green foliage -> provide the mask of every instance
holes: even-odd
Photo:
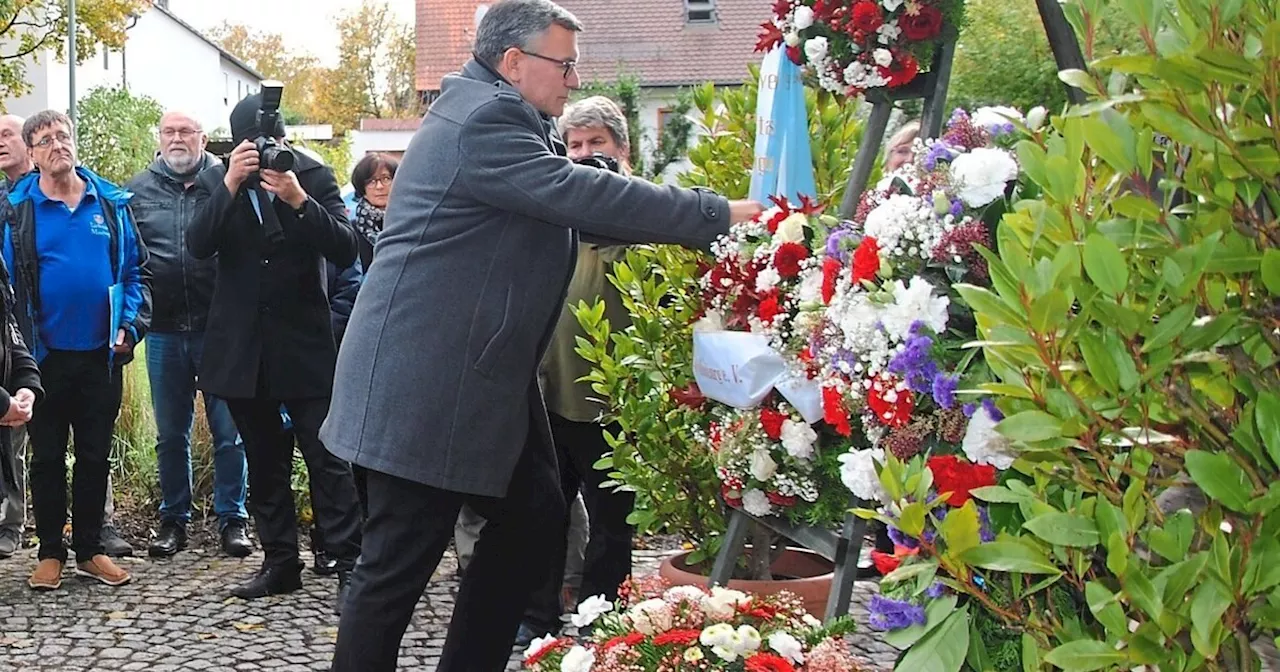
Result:
[[[335,177],[339,185],[346,184],[349,180],[353,166],[350,153],[351,141],[350,136],[344,136],[340,141],[326,143],[318,142],[298,142],[298,146],[313,153],[334,171]]]
[[[26,77],[26,63],[42,49],[50,49],[60,57],[65,57],[68,31],[68,3],[63,0],[7,0],[0,3],[0,59],[0,100],[19,97],[32,89]],[[94,56],[99,48],[119,49],[123,46],[130,15],[144,12],[151,3],[147,0],[98,0],[78,3],[77,7],[76,56],[79,64]]]
[[[1006,629],[1022,631],[1021,666],[969,665],[970,669],[1062,669],[1257,670],[1261,665],[1250,643],[1280,631],[1280,343],[1280,295],[1275,284],[1280,237],[1280,133],[1275,124],[1280,93],[1280,6],[1268,0],[1181,0],[1175,5],[1139,0],[1078,0],[1065,6],[1078,30],[1098,25],[1107,12],[1121,11],[1140,32],[1139,53],[1101,58],[1089,73],[1062,73],[1095,98],[1018,144],[1019,163],[1038,198],[1021,200],[1001,221],[990,262],[993,290],[962,286],[981,333],[978,344],[998,381],[983,388],[998,397],[1006,418],[995,428],[1020,456],[998,486],[973,491],[989,508],[995,540],[959,552],[947,536],[921,544],[946,586],[967,597],[954,608],[980,609]],[[885,471],[907,493],[899,508],[923,507],[930,518],[943,512],[930,498],[921,459],[905,464],[889,458]],[[942,633],[937,647],[982,647],[988,627]]]
[[[591,82],[584,84],[575,98],[579,100],[583,98],[598,95],[607,97],[617,102],[627,120],[630,151],[629,158],[633,174],[652,179],[659,177],[668,166],[684,159],[693,130],[693,123],[687,117],[692,105],[689,93],[683,90],[678,91],[676,101],[670,109],[670,116],[664,126],[658,130],[658,137],[652,146],[654,150],[647,156],[645,150],[649,139],[641,118],[643,88],[639,75],[620,70],[615,80],[608,82]]]
[[[83,164],[114,183],[123,184],[138,172],[146,168],[154,158],[158,145],[156,130],[163,111],[158,102],[147,96],[134,96],[124,89],[99,87],[92,90],[80,101],[76,132],[78,160]]]

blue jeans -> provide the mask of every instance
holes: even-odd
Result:
[[[145,347],[147,366],[158,433],[156,449],[158,458],[160,485],[163,499],[160,510],[161,520],[185,523],[190,520],[192,507],[192,477],[190,444],[197,376],[203,352],[204,333],[152,333],[147,336]],[[210,395],[204,395],[206,413],[214,444],[214,467],[213,500],[215,512],[223,526],[233,520],[246,521],[247,465],[244,447],[237,442],[237,430],[225,401]]]

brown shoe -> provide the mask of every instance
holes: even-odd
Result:
[[[63,568],[63,562],[53,558],[47,558],[39,562],[35,570],[28,580],[29,587],[35,590],[49,591],[58,589],[61,585],[61,576]]]
[[[107,556],[103,554],[94,555],[90,561],[78,563],[75,571],[78,576],[90,578],[110,586],[119,586],[128,583],[131,579],[129,573],[119,567]]]

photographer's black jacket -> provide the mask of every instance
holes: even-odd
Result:
[[[234,198],[224,186],[225,167],[219,165],[202,172],[196,180],[197,198],[203,201],[187,234],[187,247],[197,259],[217,255],[217,278],[207,325],[199,389],[226,398],[267,398],[280,400],[328,397],[332,387],[336,353],[326,289],[325,258],[341,269],[351,266],[356,257],[356,234],[347,221],[346,209],[331,169],[298,152],[295,173],[308,198],[300,216],[278,198],[271,202],[285,236],[282,244],[270,246],[244,186]]]

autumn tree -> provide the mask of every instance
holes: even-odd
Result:
[[[414,81],[414,28],[396,20],[385,1],[366,0],[359,9],[342,15],[337,23],[340,39],[338,64],[319,93],[321,114],[340,133],[356,126],[360,118],[402,118],[419,116],[422,112]]]
[[[267,78],[282,81],[285,85],[282,106],[286,112],[286,121],[290,123],[319,121],[321,116],[317,103],[317,92],[328,75],[327,69],[322,67],[317,59],[311,55],[291,53],[285,46],[281,34],[255,30],[243,25],[225,23],[211,32],[211,36],[225,49],[244,61]]]
[[[32,89],[26,78],[26,65],[41,49],[51,49],[59,58],[64,57],[68,26],[67,3],[63,0],[0,0],[0,107],[4,98],[21,96]],[[131,14],[138,15],[150,7],[150,0],[95,0],[79,3],[76,14],[77,22],[76,38],[77,62],[82,63],[96,54],[98,48],[119,49],[125,42],[125,29]]]

